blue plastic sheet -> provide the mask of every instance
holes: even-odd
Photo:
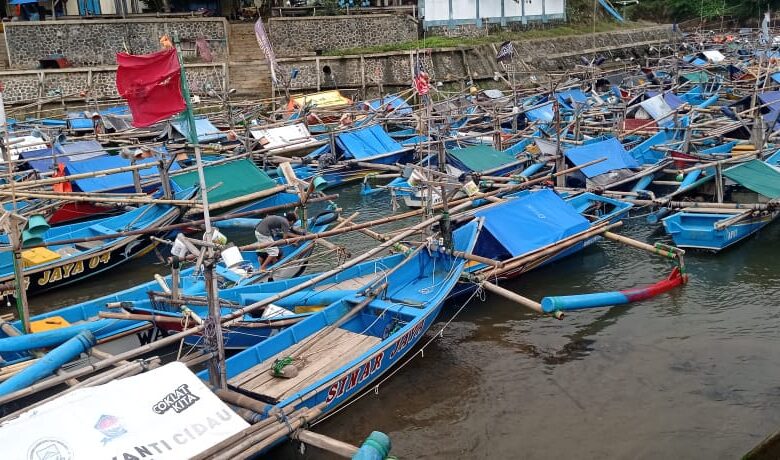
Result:
[[[391,136],[378,125],[376,125],[354,131],[343,133],[338,135],[336,141],[337,146],[344,152],[344,157],[358,160],[367,159],[379,155],[392,152],[397,152],[405,149],[402,145],[390,137]]]
[[[133,188],[133,175],[131,171],[99,177],[74,180],[75,185],[83,192],[92,192],[121,191]],[[66,167],[66,171],[70,175],[129,166],[130,161],[119,156],[106,155],[101,157],[92,158],[85,160],[69,162]],[[141,178],[159,174],[157,166],[139,170]],[[136,164],[156,163],[158,159],[154,157],[136,160]],[[178,164],[175,162],[169,171],[174,171],[180,169]]]
[[[73,161],[79,161],[106,155],[105,151],[100,143],[94,140],[89,140],[85,141],[79,141],[62,144],[55,144],[54,151],[56,155],[58,163],[68,164]],[[22,153],[21,155],[27,162],[30,167],[40,172],[49,172],[53,170],[54,158],[41,158],[44,157],[51,157],[53,154],[51,149],[42,149]]]
[[[569,149],[565,153],[566,157],[577,166],[602,158],[606,158],[606,160],[600,162],[586,167],[581,170],[586,177],[591,178],[614,170],[638,168],[640,165],[625,149],[621,143],[615,138],[610,138],[606,140]]]
[[[195,125],[198,138],[198,142],[202,143],[215,142],[225,137],[225,134],[213,125],[208,119],[203,118],[195,120]],[[171,123],[172,127],[181,135],[188,139],[187,129],[187,125],[184,123],[176,121]]]
[[[485,217],[484,228],[514,257],[542,247],[587,229],[589,225],[588,221],[554,192],[548,189],[542,189],[476,213],[477,217]]]

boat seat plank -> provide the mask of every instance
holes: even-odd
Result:
[[[316,376],[325,376],[329,374],[348,363],[368,350],[380,340],[380,339],[358,334],[354,334],[343,339],[335,346],[327,348],[320,353],[310,355],[307,363],[299,372],[298,376],[292,379],[276,378],[265,384],[255,390],[280,400],[317,381]]]
[[[80,242],[75,244],[74,246],[81,249],[88,250],[96,248],[101,246],[105,243],[102,241],[83,241],[85,242]]]
[[[316,291],[335,290],[354,290],[362,287],[374,280],[384,275],[385,271],[377,271],[379,272],[372,273],[357,277],[344,280],[338,282],[325,284],[317,286],[313,289]]]
[[[305,365],[299,369],[299,373],[296,377],[287,379],[271,376],[269,372],[275,360],[286,356],[304,343],[316,338],[313,336],[237,376],[229,383],[250,391],[278,399],[281,399],[317,381],[317,379],[327,375],[364,353],[380,342],[378,337],[368,336],[340,329],[327,332],[327,336],[319,338],[317,343],[311,348],[304,351]]]
[[[229,383],[237,387],[248,388],[258,386],[267,380],[274,379],[267,371],[272,368],[275,360],[288,356],[290,352],[295,350],[314,339],[316,335],[312,335],[288,348],[269,359],[239,374],[231,379]],[[311,348],[308,352],[315,352],[329,346],[341,338],[347,331],[343,329],[337,329],[332,331],[327,338],[323,338],[320,342]]]

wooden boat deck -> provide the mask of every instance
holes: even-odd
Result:
[[[385,275],[385,271],[377,271],[377,272],[357,277],[344,280],[334,283],[330,283],[317,286],[313,289],[316,291],[337,290],[356,290],[364,286],[374,280]]]
[[[228,383],[239,388],[281,400],[315,382],[348,363],[373,347],[381,341],[378,337],[363,335],[342,329],[335,329],[323,334],[315,334],[262,363],[247,370],[231,379]],[[274,377],[269,372],[276,359],[281,359],[313,340],[318,340],[312,347],[304,351],[302,357],[305,366],[301,367],[298,360],[299,372],[295,378]]]

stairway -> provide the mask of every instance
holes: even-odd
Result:
[[[270,70],[264,54],[258,45],[254,31],[254,23],[231,23],[229,29],[229,63],[230,87],[236,89],[236,95],[267,98],[272,96]]]

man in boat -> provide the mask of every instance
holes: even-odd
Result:
[[[292,227],[297,220],[297,215],[293,212],[287,212],[284,217],[276,215],[265,216],[255,228],[255,235],[258,243],[263,244],[270,243],[283,238],[293,238],[305,233]],[[273,246],[264,248],[258,250],[258,257],[261,262],[260,270],[264,271],[268,265],[272,265],[278,261],[280,257],[280,250],[278,246]]]

